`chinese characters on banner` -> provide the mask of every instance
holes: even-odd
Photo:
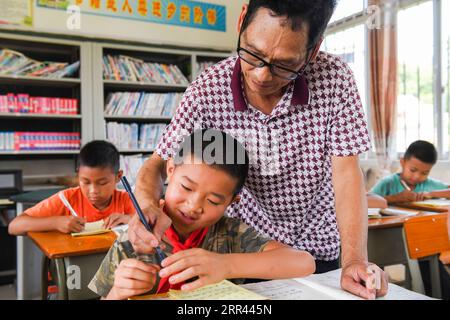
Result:
[[[80,7],[82,13],[138,20],[143,21],[212,30],[226,32],[226,7],[219,5],[187,0],[38,0],[36,4],[40,7],[65,10],[69,5],[76,5]]]

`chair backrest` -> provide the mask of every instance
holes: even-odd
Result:
[[[410,259],[416,259],[441,253],[442,252],[450,250],[450,242],[448,237],[447,222],[448,213],[443,213],[441,214],[429,215],[417,217],[411,217],[404,222],[404,230],[406,238]]]

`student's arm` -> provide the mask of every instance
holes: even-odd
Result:
[[[66,209],[59,198],[60,197],[56,194],[33,206],[17,217],[9,224],[8,230],[11,235],[22,235],[32,231],[36,232],[57,230],[64,233],[77,232],[82,231],[85,221],[83,218],[74,217],[66,214]]]
[[[366,192],[364,186],[363,176],[360,168],[358,156],[340,157],[332,156],[332,179],[335,196],[335,203],[337,220],[341,241],[342,256],[341,259],[342,269],[341,284],[342,288],[352,293],[365,298],[374,298],[375,294],[382,296],[387,293],[387,278],[383,270],[376,266],[373,266],[379,273],[382,278],[382,288],[376,292],[371,289],[367,289],[363,284],[370,276],[368,269],[369,264],[367,254],[367,232],[368,228]]]
[[[425,193],[426,197],[433,198],[445,198],[450,199],[450,189],[447,189],[443,190],[437,190]]]
[[[39,217],[32,217],[25,213],[24,213],[17,217],[9,224],[8,228],[8,232],[12,235],[24,235],[28,232],[41,232],[57,230],[63,233],[79,232],[83,230],[85,221],[83,218],[81,218],[70,216],[61,216]]]
[[[426,195],[427,194],[413,192],[413,191],[406,190],[402,192],[394,195],[383,196],[389,204],[401,203],[406,202],[423,201]]]
[[[387,208],[388,204],[386,200],[382,197],[376,194],[372,193],[368,193],[367,196],[367,203],[369,208]]]
[[[154,234],[149,233],[140,221],[137,214],[132,217],[129,222],[128,237],[133,246],[134,250],[141,253],[153,253],[153,248],[157,246],[163,233],[171,225],[171,220],[164,214],[159,205],[162,192],[163,184],[166,178],[166,161],[162,159],[158,154],[154,153],[149,159],[145,161],[138,173],[136,187],[136,198],[144,214],[154,226]]]
[[[307,252],[294,249],[280,243],[273,241],[267,243],[262,252],[250,253],[239,253],[223,254],[215,253],[198,248],[180,251],[170,256],[163,261],[160,276],[165,277],[169,276],[171,283],[179,283],[198,276],[197,280],[183,285],[181,290],[191,290],[226,279],[243,278],[278,279],[300,277],[306,276],[312,274],[315,270],[315,262],[313,257]]]

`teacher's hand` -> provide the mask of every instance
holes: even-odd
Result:
[[[136,253],[147,254],[153,253],[153,249],[158,246],[165,231],[171,224],[171,220],[163,211],[164,201],[160,200],[160,207],[152,206],[142,209],[144,214],[149,222],[150,225],[153,226],[153,233],[150,233],[144,226],[140,220],[138,214],[133,215],[129,223],[128,233],[128,237]]]
[[[388,279],[386,273],[380,268],[374,264],[365,262],[358,261],[356,262],[352,262],[343,267],[341,278],[341,287],[345,290],[351,293],[366,299],[374,299],[377,297],[385,296],[388,291]]]

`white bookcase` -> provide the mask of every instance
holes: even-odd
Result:
[[[232,52],[201,51],[189,48],[167,48],[146,43],[127,43],[106,41],[102,39],[82,38],[71,39],[67,37],[42,35],[32,32],[24,32],[0,30],[0,48],[7,48],[21,52],[31,58],[39,60],[69,62],[80,61],[80,70],[74,78],[51,79],[47,78],[0,75],[0,94],[13,93],[27,93],[31,96],[66,97],[78,99],[79,114],[74,115],[0,113],[0,131],[29,131],[80,132],[81,143],[84,144],[94,139],[106,139],[106,123],[113,122],[128,124],[135,123],[139,125],[156,124],[170,124],[171,116],[148,116],[121,114],[105,115],[105,105],[108,94],[116,92],[173,93],[183,94],[189,84],[146,83],[134,81],[103,79],[103,56],[107,54],[114,55],[124,55],[152,62],[177,65],[189,82],[198,77],[197,63],[209,61],[215,63],[229,56]],[[26,186],[28,179],[48,177],[49,179],[65,175],[73,175],[75,171],[77,150],[52,150],[47,151],[0,151],[0,169],[22,168]],[[147,157],[153,152],[153,148],[119,148],[120,153],[125,156],[141,154]]]

